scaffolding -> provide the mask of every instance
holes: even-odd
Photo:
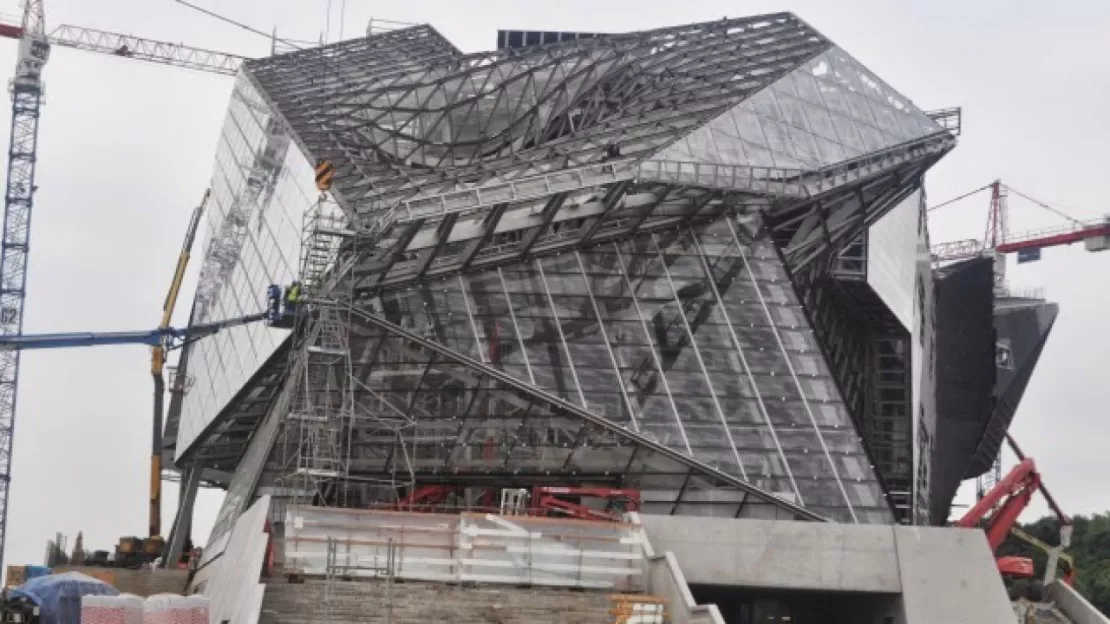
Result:
[[[391,479],[389,483],[371,482],[352,475],[352,441],[361,435],[388,435],[402,447],[406,438],[401,430],[412,424],[412,420],[392,418],[390,409],[361,378],[366,374],[353,354],[358,348],[352,344],[354,297],[354,264],[360,256],[359,243],[363,238],[350,228],[345,213],[324,194],[304,216],[300,260],[301,301],[294,330],[294,346],[290,353],[290,370],[297,373],[290,380],[292,396],[282,421],[282,472],[276,479],[290,504],[335,507],[354,507],[369,497],[396,501],[398,489],[413,487],[410,455],[403,447],[394,453],[401,480]]]

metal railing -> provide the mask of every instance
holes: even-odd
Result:
[[[381,232],[396,223],[441,216],[451,213],[473,210],[492,205],[541,198],[556,193],[589,188],[631,178],[634,170],[633,160],[600,163],[576,168],[560,170],[509,181],[477,186],[403,201],[385,211],[374,224],[372,232]]]
[[[715,188],[730,189],[792,197],[808,197],[882,172],[896,165],[949,149],[956,140],[947,132],[941,132],[909,143],[905,143],[815,170],[761,166],[680,161],[644,160],[637,167],[637,178]]]

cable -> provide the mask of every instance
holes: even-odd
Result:
[[[931,212],[950,204],[966,198],[984,190],[989,189],[993,184],[993,182],[991,183],[959,196],[936,205],[928,208],[926,212]]]
[[[260,35],[269,39],[279,41],[296,49],[300,50],[302,48],[288,40],[279,38],[274,34],[266,33],[240,22],[236,21],[204,8],[190,3],[185,0],[174,0],[178,3],[230,24],[237,26],[252,33]]]
[[[342,0],[340,13],[339,34],[337,41],[343,41],[345,19],[346,5],[346,0]]]
[[[1076,224],[1081,226],[1085,225],[1079,220],[1074,218],[1059,210],[1052,207],[1045,203],[1035,199],[1008,185],[1004,185],[1007,190],[1047,210]]]

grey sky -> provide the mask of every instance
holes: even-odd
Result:
[[[965,129],[960,146],[927,177],[930,199],[942,200],[999,178],[1033,196],[1089,216],[1110,212],[1105,196],[1110,133],[1110,81],[1105,66],[1110,5],[1100,1],[1046,3],[1008,0],[891,2],[759,1],[562,0],[558,2],[450,0],[392,3],[346,0],[344,36],[360,33],[369,17],[431,23],[465,51],[494,47],[496,28],[621,31],[789,9],[811,23],[924,109],[963,105]],[[25,328],[26,332],[141,329],[155,326],[189,212],[206,188],[232,79],[56,48],[47,70]],[[39,563],[46,539],[59,530],[72,538],[83,529],[87,547],[109,549],[119,535],[145,533],[151,383],[148,352],[139,346],[25,353],[19,404],[6,562]],[[1110,510],[1110,491],[1104,480],[1105,443],[1110,427],[1103,413],[1110,336],[1104,320],[1110,297],[1104,287],[1110,254],[1087,254],[1078,247],[1046,251],[1043,262],[1011,269],[1015,284],[1047,287],[1048,296],[1061,304],[1061,315],[1012,430],[1039,463],[1062,506],[1075,514]],[[49,25],[69,23],[255,56],[268,53],[267,41],[166,0],[46,0]],[[327,0],[195,0],[226,15],[287,37],[316,40],[324,32]],[[942,211],[931,225],[933,241],[982,236],[988,198],[982,196]],[[1014,231],[1057,223],[1016,198],[1011,202]],[[203,491],[198,504],[198,537],[205,538],[223,493]],[[15,43],[0,41],[0,68],[13,68]],[[341,0],[332,0],[331,40],[339,35]],[[190,304],[195,270],[178,311],[181,323]],[[167,532],[177,491],[170,486],[164,511]],[[0,12],[18,14],[14,0],[1,0]]]

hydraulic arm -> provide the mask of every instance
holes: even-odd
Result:
[[[1059,547],[1050,547],[1042,543],[1033,545],[1045,548],[1049,555],[1046,579],[1050,581],[1054,576],[1058,559],[1063,555],[1062,550],[1070,545],[1071,523],[1044,486],[1033,459],[1025,456],[1013,440],[1006,436],[1012,448],[1021,461],[959,520],[955,525],[966,528],[983,527],[992,552],[996,552],[1008,535],[1014,534],[1023,539],[1025,534],[1016,527],[1017,519],[1030,502],[1034,493],[1040,490],[1059,519],[1061,542]],[[1025,557],[1001,557],[996,560],[1000,571],[1005,576],[1030,577],[1034,575],[1033,562]],[[1069,560],[1065,580],[1070,583],[1074,576],[1074,569]]]
[[[151,348],[152,357],[151,371],[154,384],[149,502],[149,521],[148,536],[153,537],[161,535],[162,455],[162,443],[164,412],[165,380],[163,372],[167,353],[166,340],[161,340]],[[163,312],[159,329],[166,330],[170,328],[172,317],[184,278],[200,221],[210,195],[210,190],[206,190],[200,204],[193,210],[169,289],[163,305]]]
[[[149,345],[153,347],[162,346],[170,350],[178,348],[185,344],[228,328],[268,319],[270,315],[266,312],[210,323],[180,328],[167,327],[144,331],[120,332],[91,332],[71,333],[27,334],[12,336],[0,336],[0,350],[18,349],[23,350],[133,344]]]

